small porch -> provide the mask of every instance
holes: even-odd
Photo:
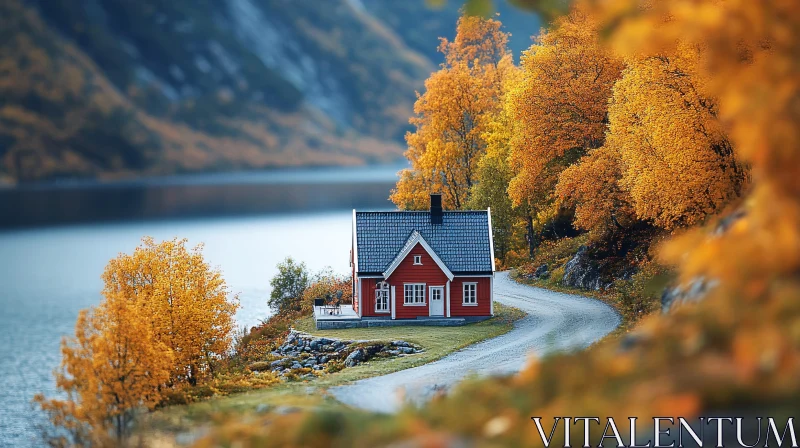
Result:
[[[317,330],[332,329],[354,328],[377,327],[400,326],[459,326],[468,323],[469,319],[452,317],[451,318],[437,317],[421,317],[413,319],[393,319],[389,316],[381,317],[366,317],[362,318],[356,313],[351,304],[342,304],[337,311],[333,311],[329,307],[319,306],[314,306],[314,317]]]
[[[360,320],[360,318],[353,308],[352,304],[342,304],[337,307],[329,306],[314,306],[314,315],[315,321],[337,321]]]
[[[360,327],[361,319],[350,304],[345,304],[333,309],[327,306],[314,306],[314,314],[315,325],[317,330],[326,329],[353,328]]]

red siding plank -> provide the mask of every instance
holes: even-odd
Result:
[[[376,283],[376,279],[372,278],[362,278],[362,282],[361,301],[363,306],[362,317],[369,317],[377,315],[374,310],[374,298]]]
[[[353,286],[355,294],[354,293],[353,302],[353,308],[357,315],[359,312],[359,310],[361,298],[361,292],[358,288],[358,277],[354,274],[353,281]]]
[[[491,315],[491,281],[490,277],[455,277],[451,285],[451,317],[480,316],[487,316]],[[477,306],[463,305],[463,283],[477,283]]]

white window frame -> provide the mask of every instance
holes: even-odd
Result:
[[[421,256],[422,255],[414,255],[413,258],[413,264],[416,265],[422,265]]]
[[[404,283],[404,297],[403,306],[427,306],[426,299],[426,292],[425,294],[426,287],[426,283]],[[409,286],[412,292],[411,300],[410,302],[408,296]],[[421,301],[417,300],[421,294]]]
[[[391,312],[390,298],[389,291],[389,287],[388,283],[384,282],[380,282],[376,285],[377,287],[375,293],[375,302],[374,309],[375,313],[387,313],[387,314]],[[384,309],[379,308],[379,296],[383,296],[380,298],[385,298],[385,302],[386,308]]]
[[[478,282],[464,282],[462,286],[462,306],[478,306],[477,288]],[[470,285],[473,289],[472,299],[474,299],[474,302],[467,302],[467,290]]]

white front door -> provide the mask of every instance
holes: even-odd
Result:
[[[430,297],[429,312],[429,316],[444,316],[444,287],[440,286],[431,286],[430,289],[429,299]]]

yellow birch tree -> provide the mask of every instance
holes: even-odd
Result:
[[[735,160],[733,147],[717,117],[718,107],[714,99],[704,94],[705,81],[695,68],[701,57],[699,48],[681,43],[674,52],[660,54],[630,61],[621,80],[617,82],[609,112],[609,130],[606,144],[618,151],[623,167],[620,183],[629,192],[637,218],[653,222],[657,226],[668,230],[697,224],[740,195],[745,179],[745,169]]]
[[[66,434],[48,441],[55,445],[78,446],[117,444],[128,434],[133,417],[139,408],[152,409],[159,403],[173,368],[172,350],[152,336],[148,319],[144,319],[136,306],[124,297],[116,294],[106,296],[103,302],[95,309],[81,311],[76,324],[74,337],[64,339],[61,346],[62,360],[60,368],[54,373],[58,389],[66,395],[65,399],[48,399],[38,394],[35,399],[56,427],[64,430]]]
[[[587,230],[594,241],[612,239],[615,235],[622,236],[635,221],[635,214],[631,205],[629,192],[621,187],[619,181],[622,176],[622,162],[619,152],[612,146],[607,145],[592,150],[577,163],[564,170],[559,177],[555,192],[559,199],[575,207],[574,226]]]
[[[502,82],[501,109],[488,120],[487,129],[483,136],[486,143],[486,152],[480,160],[477,169],[477,182],[472,188],[468,207],[474,209],[484,209],[491,207],[494,238],[495,257],[504,263],[508,253],[517,254],[522,245],[524,229],[524,217],[527,213],[527,207],[523,205],[515,207],[509,197],[507,191],[513,172],[508,161],[511,139],[515,132],[515,123],[511,115],[509,94],[521,80],[521,71],[514,67],[508,71]]]
[[[615,83],[609,111],[608,128],[605,146],[592,152],[561,175],[556,189],[558,197],[576,205],[576,226],[591,230],[595,235],[605,234],[609,230],[623,230],[635,220],[646,222],[667,230],[694,225],[715,213],[740,194],[747,180],[747,170],[735,158],[733,148],[719,119],[716,101],[703,93],[705,82],[695,68],[702,55],[700,48],[681,43],[674,51],[651,56],[630,58],[621,79]]]
[[[736,2],[675,0],[653,2],[646,9],[632,3],[617,1],[614,7],[598,6],[597,14],[605,23],[614,24],[611,43],[618,51],[630,56],[664,54],[675,50],[675,42],[684,42],[704,48],[696,68],[706,82],[704,93],[718,102],[718,113],[738,157],[749,166],[752,180],[738,217],[722,223],[710,238],[708,228],[692,231],[665,246],[662,255],[666,261],[677,265],[682,281],[700,278],[715,279],[718,283],[711,295],[725,301],[728,309],[755,309],[783,322],[797,317],[798,275],[800,268],[800,129],[797,125],[800,120],[800,5],[794,1],[757,2]]]
[[[608,102],[614,82],[619,78],[622,65],[599,41],[597,23],[579,9],[575,7],[569,14],[558,19],[551,30],[543,30],[536,43],[522,55],[523,81],[512,95],[514,119],[518,122],[518,129],[512,141],[511,162],[516,173],[509,186],[509,194],[516,205],[529,201],[541,212],[554,205],[552,194],[556,175],[590,149],[601,147],[604,137]]]
[[[151,333],[156,340],[163,343],[174,352],[174,364],[171,379],[174,384],[185,383],[192,385],[213,373],[214,361],[223,355],[231,346],[234,324],[234,314],[238,306],[237,298],[228,298],[228,289],[219,271],[210,267],[203,259],[200,245],[192,250],[186,248],[186,239],[174,239],[157,243],[150,237],[143,239],[143,244],[130,255],[122,254],[110,262],[103,275],[105,296],[121,296],[130,301],[149,323]]]
[[[501,23],[497,20],[463,15],[458,21],[456,38],[451,42],[442,37],[439,49],[445,56],[445,64],[425,82],[425,93],[418,96],[414,109],[416,116],[409,120],[416,130],[406,135],[408,149],[405,154],[412,167],[402,171],[397,185],[390,198],[400,209],[425,209],[428,205],[428,193],[442,192],[444,207],[452,209],[461,209],[468,203],[471,187],[477,183],[478,162],[485,152],[486,144],[483,137],[489,116],[499,111],[502,79],[514,65],[507,47],[508,35],[501,30]]]

